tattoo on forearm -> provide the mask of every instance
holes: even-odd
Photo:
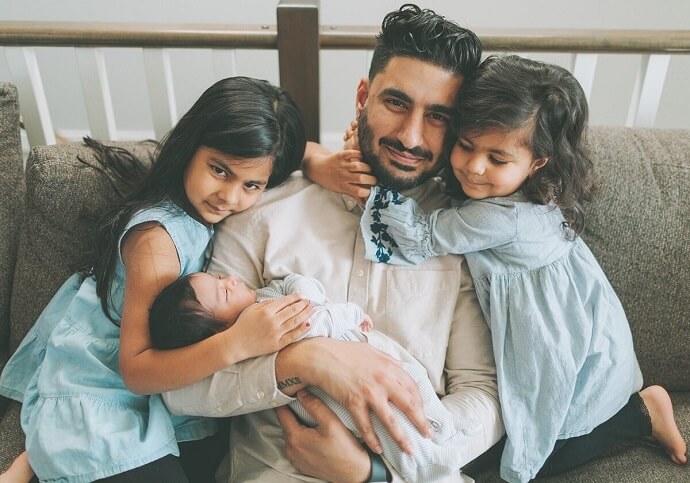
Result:
[[[299,377],[289,377],[282,381],[279,381],[277,384],[278,389],[282,391],[287,388],[298,384],[301,384],[301,381]]]

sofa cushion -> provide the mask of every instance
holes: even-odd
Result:
[[[10,331],[10,297],[19,236],[19,229],[22,218],[22,212],[24,193],[23,161],[20,134],[20,128],[19,109],[16,88],[11,84],[4,82],[0,82],[0,170],[3,174],[0,178],[0,191],[2,195],[0,199],[0,239],[0,371],[3,367],[8,355]]]
[[[589,142],[596,169],[605,183],[603,191],[588,208],[584,238],[601,264],[622,302],[630,322],[636,349],[646,385],[659,384],[670,390],[690,390],[690,358],[688,354],[690,274],[690,130],[638,129],[615,127],[595,127],[590,130]]]
[[[0,472],[6,471],[14,460],[24,449],[24,444],[25,438],[20,423],[20,419],[21,405],[15,401],[8,401],[8,406],[4,414],[0,419]]]
[[[93,151],[81,144],[66,144],[64,145],[40,146],[32,149],[27,160],[25,220],[21,235],[13,289],[11,310],[12,320],[10,350],[14,350],[57,290],[68,277],[78,266],[79,256],[90,243],[92,238],[80,216],[85,206],[98,212],[113,199],[113,190],[106,177],[96,170],[79,161],[77,157],[94,164]],[[119,143],[117,144],[131,150],[141,159],[149,159],[153,149],[153,143]]]

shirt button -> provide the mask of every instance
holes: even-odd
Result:
[[[360,277],[364,276],[364,270],[360,269],[357,272],[357,276]]]
[[[256,394],[258,398],[258,399],[263,400],[265,396],[265,393],[263,391],[259,390]]]
[[[275,407],[279,404],[275,401],[272,401],[269,403],[271,407]]]

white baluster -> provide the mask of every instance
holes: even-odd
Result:
[[[626,125],[638,127],[653,127],[656,119],[670,61],[670,54],[659,54],[657,55],[646,55],[642,56],[641,65],[637,75],[627,119]]]
[[[80,73],[81,82],[91,135],[97,139],[108,140],[119,140],[115,123],[114,110],[103,50],[99,48],[74,48]]]
[[[598,54],[574,54],[574,58],[572,70],[574,77],[578,80],[582,87],[588,102],[590,102],[598,58]]]
[[[21,116],[27,133],[28,142],[31,146],[56,144],[56,139],[40,72],[34,49],[29,47],[7,47],[5,51],[9,70],[15,85],[17,85]]]
[[[178,120],[176,103],[174,95],[174,89],[172,72],[169,53],[165,50],[161,49],[144,48],[143,53],[147,84],[155,135],[157,140],[161,139],[172,127]]]

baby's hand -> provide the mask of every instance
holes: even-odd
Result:
[[[362,321],[359,325],[360,330],[365,333],[370,333],[373,329],[373,322],[369,315],[368,314],[364,314],[364,318]]]

